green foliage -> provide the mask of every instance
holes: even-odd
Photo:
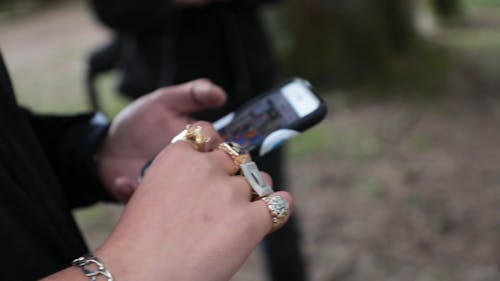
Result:
[[[472,6],[479,7],[495,7],[500,8],[500,1],[496,0],[467,0],[466,3]]]

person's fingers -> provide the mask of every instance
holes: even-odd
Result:
[[[165,105],[172,108],[173,106],[179,113],[190,113],[209,108],[221,106],[225,103],[227,97],[224,91],[218,86],[206,79],[198,79],[186,83],[174,86],[161,88],[156,91],[156,98],[160,101],[165,102]]]
[[[240,151],[241,147],[232,146],[228,143],[219,143],[211,154],[214,158],[217,163],[220,163],[228,175],[232,175],[236,174],[240,169],[240,165],[247,162],[251,161],[251,156],[243,150]]]
[[[247,201],[248,202],[251,200],[252,196],[252,189],[250,185],[244,176],[231,176],[226,180],[230,183],[229,185],[231,186],[230,191],[231,193],[230,196],[233,197],[228,200],[235,200],[239,202],[243,201]]]
[[[273,186],[273,182],[272,178],[268,173],[261,171],[261,173],[264,179],[271,187]]]
[[[176,142],[181,141],[189,143],[197,150],[201,152],[207,152],[213,150],[222,140],[221,136],[218,133],[214,128],[211,123],[204,121],[199,121],[189,125],[175,137],[172,139],[172,143]]]
[[[239,170],[239,166],[234,162],[233,158],[229,156],[226,152],[222,151],[223,150],[216,149],[215,151],[209,152],[211,157],[214,159],[214,163],[218,163],[222,168],[227,175],[235,175],[238,170]]]
[[[198,121],[192,124],[194,126],[199,126],[203,129],[201,130],[202,134],[209,138],[210,138],[204,146],[204,148],[203,152],[205,152],[212,151],[218,144],[222,142],[222,138],[218,132],[215,129],[211,123],[204,121]]]
[[[114,196],[115,194],[117,200],[120,202],[126,203],[132,195],[137,188],[137,186],[136,181],[124,176],[119,176],[121,177],[117,177],[114,181]]]
[[[251,202],[249,211],[252,217],[253,229],[260,234],[267,234],[275,231],[282,227],[288,220],[294,207],[293,197],[287,192],[283,191],[278,191],[258,200]]]
[[[230,177],[230,180],[234,182],[233,186],[238,186],[235,188],[233,188],[238,195],[237,197],[246,201],[256,197],[253,196],[257,196],[250,183],[246,177],[244,176],[237,175],[235,176]],[[262,175],[265,181],[271,186],[272,186],[272,180],[270,176],[266,173],[265,172],[261,172]]]

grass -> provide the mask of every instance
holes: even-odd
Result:
[[[500,8],[500,1],[496,0],[467,0],[463,3],[467,6],[475,8]]]
[[[359,179],[356,188],[361,195],[366,198],[372,200],[382,200],[386,198],[387,192],[383,184],[379,182],[374,179],[368,178],[362,178],[364,179]]]
[[[333,132],[328,128],[328,124],[325,122],[293,139],[288,146],[288,150],[291,156],[291,157],[298,158],[303,157],[307,155],[314,154],[320,154],[324,151],[329,151],[333,143]]]
[[[412,149],[416,152],[424,152],[433,147],[433,143],[432,139],[427,136],[422,135],[418,135],[413,137],[410,140],[410,145]]]
[[[471,52],[476,53],[480,53],[487,52],[489,56],[492,53],[500,53],[500,32],[497,30],[473,30],[463,29],[455,30],[453,29],[448,32],[447,37],[447,41],[450,46],[460,49],[465,49]]]
[[[339,127],[331,124],[331,122],[326,122],[323,124],[319,125],[313,129],[292,140],[288,150],[292,159],[298,159],[306,157],[314,157],[320,159],[331,159],[342,160],[350,162],[360,162],[373,159],[382,154],[383,150],[381,141],[369,131],[364,128],[351,128]]]
[[[118,75],[116,72],[112,72],[103,75],[98,79],[97,84],[97,89],[98,87],[100,101],[103,108],[103,112],[108,116],[112,117],[114,116],[129,103],[129,100],[122,96],[117,93],[116,86],[117,88]]]

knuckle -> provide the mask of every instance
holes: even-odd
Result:
[[[212,128],[212,124],[206,121],[197,121],[192,125],[202,126],[200,127],[207,128]]]

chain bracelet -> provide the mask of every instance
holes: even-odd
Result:
[[[85,276],[90,277],[90,281],[96,281],[100,274],[101,275],[107,278],[107,281],[112,281],[114,280],[111,273],[107,270],[102,262],[98,258],[91,254],[88,254],[74,260],[73,259],[72,265],[77,266],[81,268]],[[94,270],[89,269],[89,264],[93,264],[98,268]]]

